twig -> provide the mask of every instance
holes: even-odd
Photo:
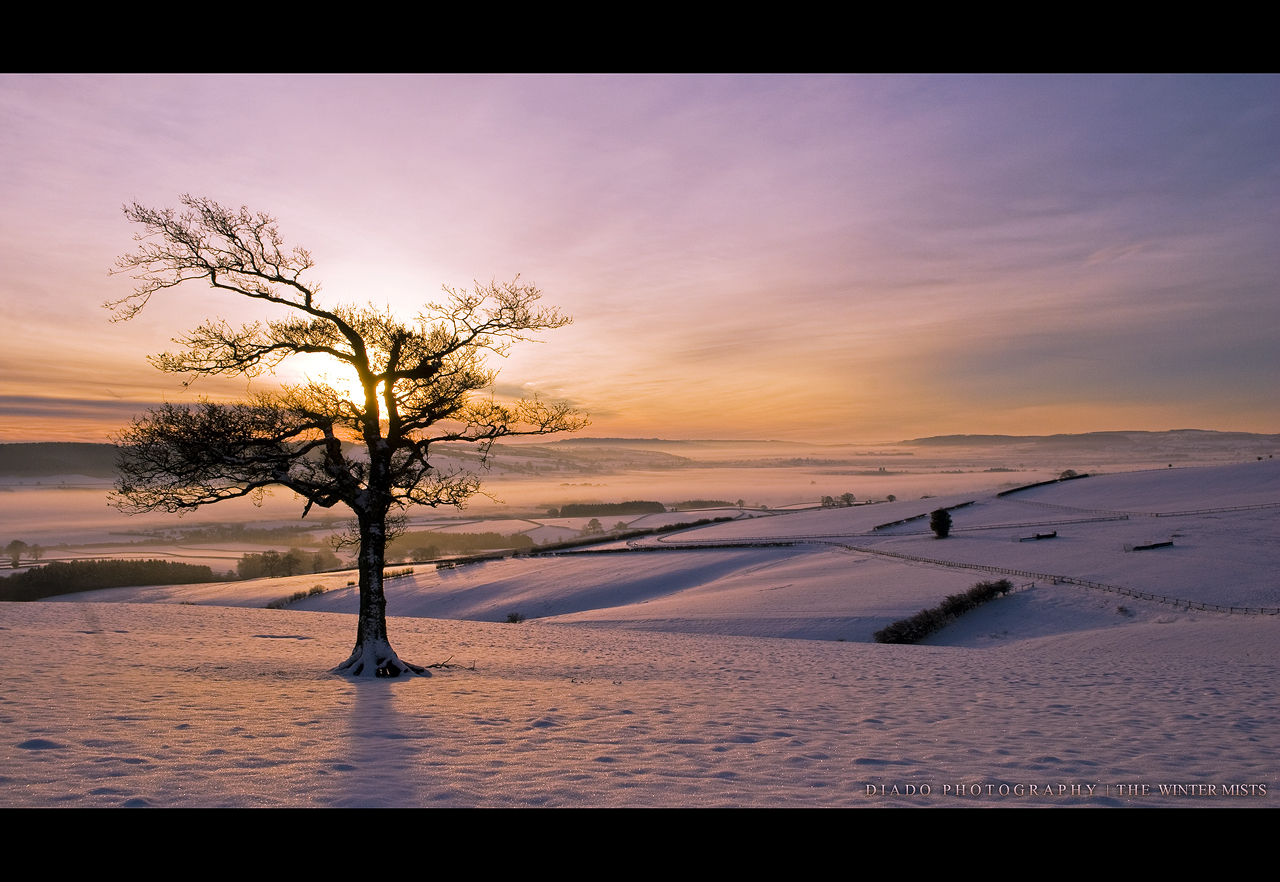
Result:
[[[438,669],[461,669],[474,671],[476,668],[476,663],[474,659],[472,664],[469,668],[461,664],[450,664],[453,657],[452,655],[442,662],[426,665],[427,668]]]

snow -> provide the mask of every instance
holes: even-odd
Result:
[[[212,585],[114,589],[26,604],[0,604],[0,804],[8,806],[910,806],[1135,805],[1268,806],[1280,790],[1280,617],[1204,612],[1031,577],[1015,577],[1016,592],[976,610],[917,647],[870,643],[872,631],[996,574],[958,564],[1093,580],[1191,601],[1229,606],[1280,607],[1280,506],[1280,489],[1280,466],[1269,462],[1095,476],[997,498],[992,492],[761,517],[643,540],[649,550],[517,558],[440,570],[426,565],[387,583],[390,637],[401,658],[421,665],[450,661],[430,677],[354,682],[329,674],[353,644],[355,596],[344,573]],[[955,510],[952,538],[935,540],[924,521],[872,532],[880,524],[972,499],[976,504]],[[260,607],[317,583],[327,590],[281,611]],[[1171,537],[1173,548],[1125,553],[1125,543]],[[1058,538],[1019,543],[1014,538],[1054,530]],[[528,617],[522,624],[502,623],[511,611]],[[799,544],[750,546],[783,538]]]

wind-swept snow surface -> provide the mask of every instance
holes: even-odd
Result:
[[[345,574],[86,593],[57,603],[0,604],[0,803],[7,805],[529,805],[556,806],[742,805],[749,806],[1272,805],[1280,782],[1280,616],[1187,610],[1187,602],[1260,609],[1280,608],[1280,465],[1267,461],[1234,466],[1095,476],[997,497],[990,493],[765,517],[642,540],[647,550],[510,559],[438,571],[428,564],[388,583],[392,638],[399,653],[420,663],[451,661],[430,679],[352,683],[326,673],[349,652],[354,622]],[[915,647],[870,644],[871,632],[1005,568],[1051,576],[1015,578],[1016,593],[986,605]],[[937,541],[919,520],[873,530],[936,507],[974,501],[953,511],[953,536]],[[249,609],[315,584],[331,590],[282,610]],[[1090,580],[1178,599],[1164,604],[1062,581]],[[1145,552],[1124,549],[1153,539],[1174,544]],[[512,611],[528,618],[522,624],[498,624]]]
[[[324,673],[349,648],[353,619],[344,615],[169,605],[7,604],[1,614],[4,805],[285,806],[750,806],[1271,804],[1280,757],[1280,705],[1274,620],[1216,617],[1046,638],[990,649],[915,647],[409,619],[393,621],[398,649],[409,658],[464,663],[424,680],[352,682]],[[1203,785],[1175,796],[1160,795],[1160,785]]]

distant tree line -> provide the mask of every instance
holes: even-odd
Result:
[[[629,501],[620,503],[596,504],[571,504],[561,507],[557,515],[551,515],[565,518],[576,517],[587,517],[635,515],[662,513],[667,510],[661,502],[639,501]]]
[[[326,571],[340,568],[344,564],[333,552],[326,549],[315,552],[308,552],[294,548],[284,553],[272,550],[258,554],[252,553],[245,554],[238,563],[236,573],[240,579],[289,576]]]
[[[735,503],[722,500],[698,499],[694,499],[676,503],[673,507],[676,511],[697,509],[734,507]]]
[[[121,587],[209,582],[217,580],[209,566],[184,564],[160,560],[78,560],[67,562],[54,562],[41,567],[0,579],[0,601],[13,602],[32,601],[47,597],[84,591]]]
[[[837,497],[827,496],[822,496],[820,501],[823,508],[838,507],[849,507],[853,505],[856,499],[854,495],[850,493],[844,493]]]
[[[296,541],[306,544],[312,541],[311,531],[321,527],[288,525],[276,528],[256,528],[238,524],[218,524],[205,527],[151,534],[161,538],[189,543],[225,542],[229,541],[262,544],[271,544],[275,543],[290,544]]]
[[[533,547],[533,540],[525,534],[504,535],[494,532],[470,533],[457,533],[429,531],[412,531],[399,536],[387,545],[386,560],[431,560],[443,554],[467,554],[483,551],[503,549],[527,550]]]
[[[12,540],[4,549],[4,556],[9,559],[11,568],[16,569],[20,566],[21,558],[26,555],[33,561],[37,561],[42,557],[44,549],[37,544],[28,544],[20,540]]]

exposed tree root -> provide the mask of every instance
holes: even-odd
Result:
[[[403,674],[430,677],[432,672],[423,667],[406,662],[400,659],[388,642],[382,640],[357,646],[350,657],[335,669],[333,673],[352,678],[395,678]]]

